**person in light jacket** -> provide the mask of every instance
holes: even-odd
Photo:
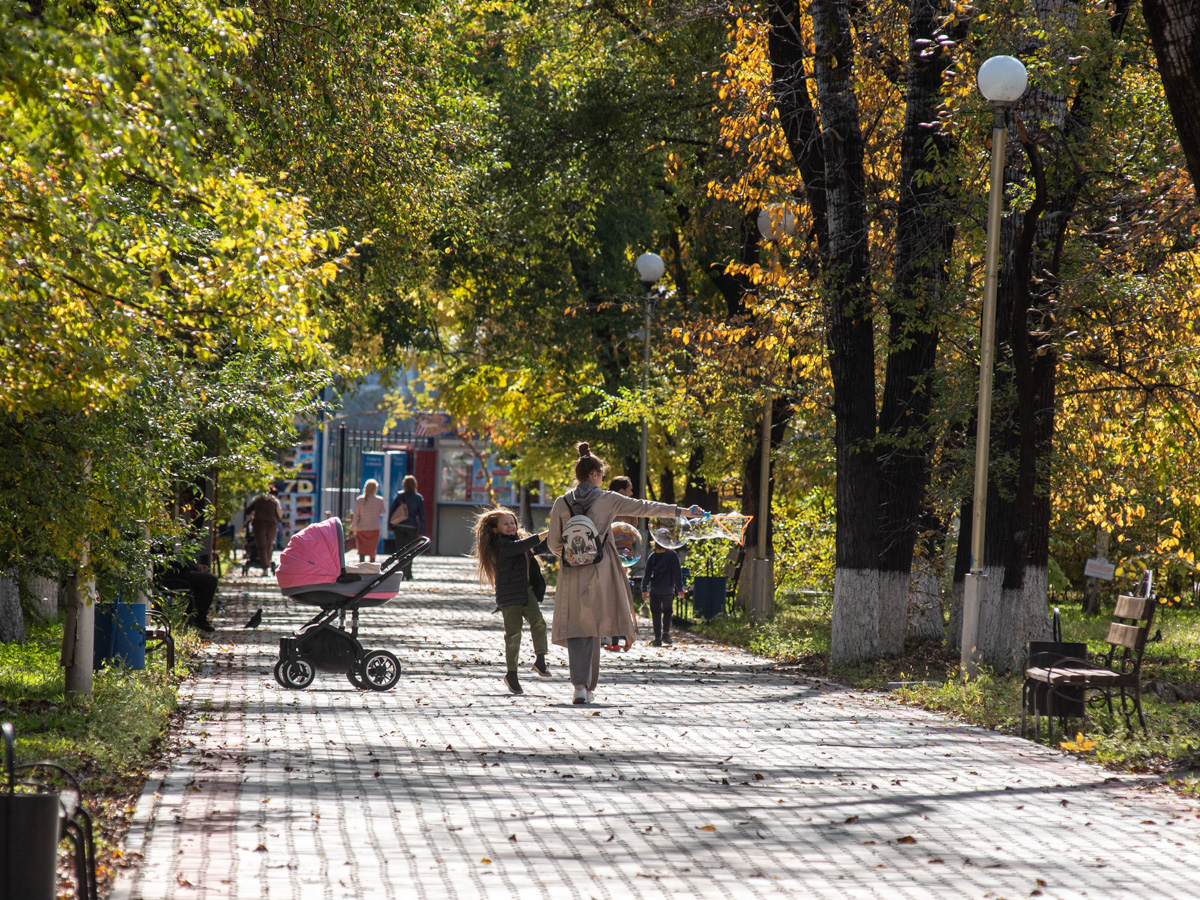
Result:
[[[378,483],[376,479],[368,479],[365,483],[363,493],[356,498],[352,514],[350,531],[354,534],[359,563],[365,560],[375,562],[385,506],[383,498],[378,495]]]
[[[577,511],[583,509],[595,525],[605,551],[601,559],[590,565],[562,566],[558,576],[553,614],[552,642],[568,649],[574,704],[591,703],[599,677],[600,635],[635,635],[637,631],[631,608],[632,596],[629,584],[609,536],[612,523],[620,515],[675,518],[681,515],[702,516],[705,512],[698,506],[682,509],[674,505],[631,498],[601,489],[607,468],[603,460],[591,453],[589,444],[584,442],[577,445],[578,457],[575,467],[576,487],[557,499],[552,508],[548,532],[548,547],[561,560],[564,551],[563,528]]]

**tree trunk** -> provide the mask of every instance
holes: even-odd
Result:
[[[1197,100],[1200,96],[1200,9],[1194,0],[1144,0],[1144,13],[1166,97],[1186,159],[1195,192],[1200,200],[1200,105]]]
[[[16,578],[0,576],[0,643],[19,643],[25,640],[24,618],[20,601],[20,592]]]
[[[24,579],[24,585],[27,592],[30,613],[32,617],[41,621],[51,621],[57,617],[61,590],[59,583],[56,579],[43,576],[31,576]]]
[[[755,437],[751,445],[751,453],[743,460],[742,497],[742,510],[744,514],[756,517],[756,521],[746,531],[741,550],[737,574],[737,595],[739,607],[747,608],[752,589],[753,567],[743,564],[745,560],[759,558],[772,558],[773,522],[768,508],[765,512],[759,509],[762,471],[762,418],[761,413],[754,425]],[[781,443],[794,414],[794,408],[788,397],[774,398],[771,409],[770,440],[773,447]],[[757,517],[762,514],[767,515],[767,546],[759,552],[758,543]],[[772,455],[768,477],[768,504],[773,497],[775,488],[774,477],[775,461]]]
[[[847,4],[839,0],[815,0],[811,6],[815,52],[814,70],[821,121],[821,135],[829,241],[822,263],[829,312],[828,341],[835,418],[836,488],[836,553],[830,661],[839,666],[880,656],[878,542],[879,488],[874,446],[876,428],[874,335],[869,296],[869,236],[865,200],[864,147],[854,86],[854,51]]]
[[[704,449],[703,445],[694,446],[689,455],[687,471],[687,480],[681,505],[686,506],[698,505],[702,508],[709,511],[716,511],[720,501],[718,491],[713,489],[704,478],[699,474],[704,461]]]
[[[77,571],[68,579],[66,611],[61,662],[65,670],[65,691],[68,697],[74,696],[91,697],[93,689],[93,667],[95,600],[95,585],[90,582],[82,582]],[[82,555],[82,565],[86,565],[86,548]]]
[[[912,640],[933,640],[942,641],[945,637],[945,628],[940,595],[939,572],[933,560],[922,558],[915,563],[908,599],[906,637]]]
[[[888,294],[889,340],[877,446],[880,484],[880,567],[879,628],[881,651],[886,655],[902,654],[912,596],[911,587],[914,551],[928,477],[928,461],[932,441],[927,429],[937,356],[939,300],[954,236],[938,179],[928,177],[951,150],[948,135],[938,127],[937,111],[942,76],[949,64],[949,56],[936,39],[945,11],[937,0],[913,0],[909,11],[905,125],[902,137],[893,293]],[[939,605],[937,631],[942,630]]]
[[[532,534],[535,527],[533,522],[532,507],[530,496],[531,492],[529,483],[522,483],[519,488],[518,515],[518,520],[521,527]]]
[[[1089,577],[1086,580],[1082,609],[1084,614],[1090,617],[1101,615],[1101,579]],[[1109,548],[1111,532],[1102,525],[1097,525],[1094,548],[1095,558],[1105,559]]]

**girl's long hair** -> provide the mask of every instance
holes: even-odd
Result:
[[[514,512],[504,507],[498,507],[478,514],[473,529],[474,539],[472,555],[476,558],[480,581],[494,585],[498,562],[498,555],[494,538],[499,533],[498,524],[503,517],[510,516],[519,523],[519,520]],[[529,536],[518,524],[516,536],[519,539]]]

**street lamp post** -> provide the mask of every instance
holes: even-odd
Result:
[[[753,621],[760,622],[774,614],[774,588],[773,566],[768,547],[768,528],[770,509],[770,442],[772,411],[772,395],[764,383],[764,391],[760,443],[760,475],[757,522],[757,557],[751,561],[752,567],[749,613]],[[795,232],[795,214],[784,204],[770,204],[760,210],[756,219],[756,225],[762,238],[774,245]]]
[[[975,677],[980,659],[978,648],[980,610],[987,593],[987,576],[984,566],[985,531],[995,334],[996,300],[998,279],[1000,226],[1003,203],[1003,174],[1007,133],[1006,110],[1024,94],[1027,84],[1027,73],[1023,64],[1013,57],[1001,55],[989,58],[979,69],[977,80],[979,90],[994,109],[986,247],[984,297],[981,319],[980,366],[971,545],[971,569],[965,580],[960,663],[963,673],[969,677]]]
[[[648,394],[648,379],[650,363],[650,334],[651,318],[656,297],[654,286],[665,272],[665,264],[660,256],[652,252],[644,252],[636,261],[637,274],[646,289],[643,331],[643,349],[642,400],[644,405]],[[639,471],[639,499],[647,499],[648,437],[648,425],[644,411],[641,420],[641,429]]]

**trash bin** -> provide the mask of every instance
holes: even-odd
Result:
[[[55,900],[57,849],[60,837],[60,802],[56,793],[17,793],[14,769],[12,725],[3,723],[6,760],[6,787],[0,793],[0,900]]]
[[[94,669],[98,669],[110,661],[117,661],[133,669],[144,669],[146,645],[146,605],[142,603],[129,603],[119,600],[114,602],[99,604],[96,610],[94,634]]]
[[[708,619],[724,614],[726,605],[726,578],[718,576],[697,576],[693,583],[693,608],[696,615]]]

